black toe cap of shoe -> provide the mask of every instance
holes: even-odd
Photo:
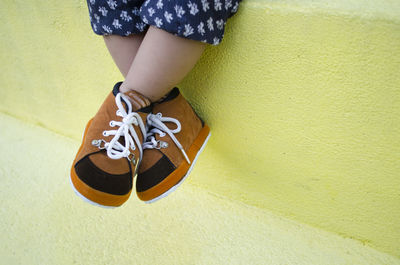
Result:
[[[147,190],[153,187],[161,182],[175,170],[175,167],[169,159],[164,155],[163,155],[161,159],[157,161],[154,165],[147,170],[139,174],[138,174],[136,182],[136,188],[137,192],[142,192]]]
[[[78,162],[75,166],[75,170],[78,177],[85,183],[92,188],[97,190],[103,192],[116,195],[124,195],[130,192],[132,188],[132,183],[133,181],[131,172],[124,174],[115,175],[105,172],[100,169],[86,156]]]

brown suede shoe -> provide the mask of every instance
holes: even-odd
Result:
[[[149,114],[147,121],[150,130],[148,131],[146,141],[143,145],[144,152],[136,182],[136,189],[138,197],[144,201],[150,203],[164,197],[176,189],[189,174],[198,156],[204,147],[210,135],[210,128],[200,120],[189,104],[180,93],[178,88],[174,88],[165,99],[160,102],[155,104],[153,108],[153,114]]]
[[[151,111],[151,102],[146,98],[140,94],[134,91],[124,94],[119,92],[119,88],[122,82],[120,82],[115,85],[113,90],[106,99],[95,116],[88,123],[84,132],[83,140],[72,166],[71,171],[71,183],[78,196],[91,203],[99,206],[114,207],[119,206],[125,202],[129,197],[132,189],[133,178],[135,174],[142,157],[142,144],[146,136],[146,120],[147,116]]]

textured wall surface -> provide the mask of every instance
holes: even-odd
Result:
[[[197,111],[212,127],[213,135],[190,183],[192,187],[204,189],[213,194],[268,210],[280,215],[360,241],[364,244],[400,257],[400,13],[400,2],[387,0],[374,4],[366,0],[359,0],[348,3],[344,1],[259,1],[245,0],[238,13],[229,23],[224,41],[217,47],[209,47],[195,69],[180,86]],[[45,1],[3,1],[0,8],[1,48],[0,111],[42,126],[78,140],[88,119],[96,110],[115,82],[122,79],[101,39],[91,32],[85,1],[61,1],[55,5]]]
[[[129,201],[118,209],[108,210],[90,205],[74,195],[69,183],[70,158],[79,146],[79,142],[0,114],[0,124],[7,125],[7,130],[0,130],[0,182],[2,189],[0,196],[1,203],[0,248],[1,264],[10,265],[22,264],[37,265],[69,265],[73,264],[86,265],[140,265],[234,264],[293,264],[308,265],[312,264],[325,265],[400,265],[400,259],[364,246],[359,242],[279,217],[261,209],[221,198],[190,185],[194,178],[201,177],[201,173],[196,170],[208,160],[200,157],[199,166],[192,173],[193,178],[182,185],[178,191],[152,205],[145,204],[132,195]],[[21,138],[21,130],[30,132]]]

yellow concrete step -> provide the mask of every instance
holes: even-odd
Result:
[[[228,23],[224,41],[217,47],[209,47],[195,69],[179,86],[203,118],[212,126],[212,137],[202,159],[196,167],[197,173],[190,181],[190,185],[236,202],[241,202],[356,240],[384,252],[400,257],[400,47],[400,2],[396,0],[371,1],[367,0],[337,1],[315,0],[245,0],[236,15]],[[54,6],[45,1],[7,1],[2,1],[0,12],[0,58],[2,65],[0,84],[0,111],[40,125],[78,140],[87,121],[95,112],[115,82],[122,80],[101,39],[91,32],[85,0],[60,1]]]
[[[286,264],[379,265],[400,264],[400,260],[389,255],[377,251],[351,239],[345,239],[334,234],[282,218],[260,209],[213,195],[195,187],[195,180],[202,177],[197,169],[193,170],[192,176],[174,193],[156,203],[149,205],[142,203],[133,195],[128,202],[118,209],[110,210],[96,207],[84,202],[74,194],[69,183],[69,170],[72,163],[71,159],[78,147],[79,142],[4,115],[0,113],[0,168],[1,200],[0,251],[1,263],[9,265],[18,264],[43,265],[98,264],[185,264]],[[201,158],[199,163],[203,163],[205,159]]]

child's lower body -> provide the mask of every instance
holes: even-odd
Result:
[[[189,73],[200,57],[206,44],[218,45],[223,37],[225,24],[228,18],[236,13],[240,0],[193,0],[189,1],[171,0],[88,0],[90,19],[93,30],[97,35],[103,35],[106,44],[116,64],[126,80],[117,83],[95,116],[87,124],[82,143],[71,169],[71,179],[73,187],[79,196],[97,205],[113,207],[121,205],[129,198],[133,185],[133,177],[137,174],[136,191],[140,199],[147,202],[153,202],[165,196],[175,189],[188,175],[210,134],[208,126],[199,118],[175,86]]]

